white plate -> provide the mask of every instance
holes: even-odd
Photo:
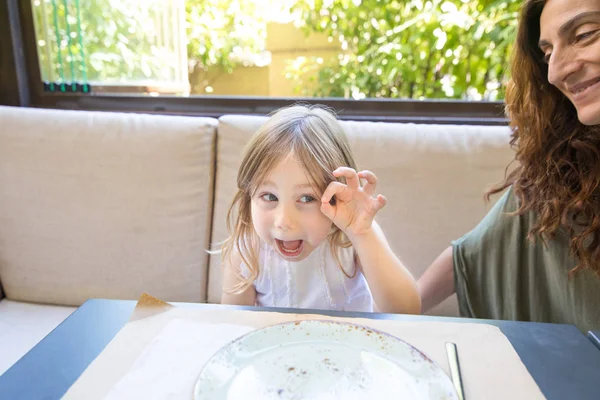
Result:
[[[451,381],[440,367],[422,353],[405,342],[389,334],[358,325],[328,321],[308,320],[275,325],[251,332],[237,339],[221,349],[209,359],[200,374],[194,390],[194,400],[305,399],[419,399],[452,400],[459,399]]]

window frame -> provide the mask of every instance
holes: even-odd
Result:
[[[39,67],[31,1],[27,0],[7,0],[6,5],[0,8],[0,26],[6,25],[10,29],[11,39],[8,46],[0,47],[0,58],[4,60],[10,55],[13,68],[12,74],[18,88],[20,106],[63,109],[152,113],[161,114],[218,117],[227,114],[266,115],[281,107],[301,102],[307,104],[321,104],[334,108],[340,119],[351,120],[385,122],[480,125],[507,125],[508,121],[504,114],[504,102],[448,100],[440,99],[420,100],[378,98],[371,98],[360,100],[337,98],[292,98],[241,96],[218,96],[208,95],[184,97],[169,95],[156,96],[101,92],[88,94],[74,93],[44,93]],[[0,104],[11,104],[11,99],[5,100],[0,96]],[[9,71],[7,67],[2,65],[2,72]],[[103,85],[104,90],[111,88],[107,85]]]

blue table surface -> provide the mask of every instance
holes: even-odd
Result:
[[[600,398],[600,351],[594,347],[593,339],[600,337],[600,332],[589,333],[587,337],[573,325],[457,318],[387,314],[377,314],[308,310],[264,308],[185,303],[173,303],[180,306],[219,309],[242,309],[266,312],[270,311],[302,313],[316,313],[333,316],[415,321],[425,321],[485,323],[498,326],[509,340],[545,396],[549,399],[565,399],[596,400]],[[0,399],[60,399],[89,365],[127,322],[135,306],[136,301],[91,299],[81,306],[0,377]]]

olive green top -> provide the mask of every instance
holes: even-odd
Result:
[[[455,285],[459,304],[460,314],[464,317],[575,324],[583,332],[600,329],[600,277],[587,269],[579,272],[570,279],[568,273],[577,263],[568,251],[568,237],[561,231],[553,240],[546,240],[546,247],[538,238],[533,242],[527,239],[527,235],[536,220],[535,212],[530,212],[520,216],[506,215],[516,210],[518,200],[510,187],[475,229],[453,243],[453,250]]]

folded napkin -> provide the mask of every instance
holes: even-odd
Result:
[[[197,378],[205,362],[218,350],[225,344],[253,329],[249,327],[229,324],[214,324],[197,322],[180,319],[174,319],[166,325],[162,331],[144,350],[134,363],[127,374],[116,384],[106,397],[107,400],[154,399],[191,399],[193,395],[193,389]]]

